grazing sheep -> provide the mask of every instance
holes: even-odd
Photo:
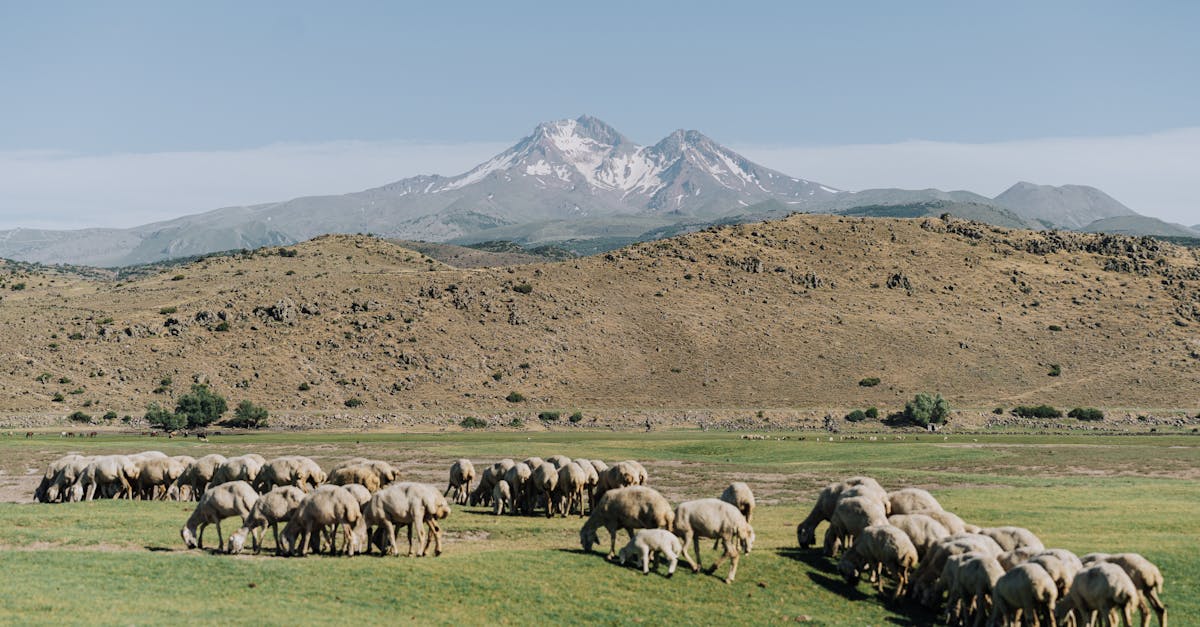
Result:
[[[128,476],[136,474],[133,463],[128,456],[120,455],[108,455],[95,458],[85,467],[79,479],[79,483],[83,489],[83,500],[92,501],[98,494],[100,498],[112,498],[131,493],[131,487],[128,481]]]
[[[82,492],[77,496],[73,493],[78,481],[87,467],[95,458],[90,456],[67,455],[51,463],[48,467],[41,482],[35,492],[35,500],[46,503],[65,501],[78,501],[82,496]]]
[[[627,460],[621,463],[634,467],[636,474],[636,480],[635,485],[646,485],[648,482],[648,473],[645,467],[639,462],[635,460]]]
[[[511,490],[507,481],[500,481],[493,486],[492,502],[493,500],[493,514],[498,516],[504,513],[505,508],[512,509],[512,503]]]
[[[175,494],[179,500],[198,500],[203,494],[210,483],[218,467],[227,460],[224,456],[217,454],[209,454],[196,459],[193,463],[188,465],[173,485]],[[184,492],[185,488],[187,492],[186,499]]]
[[[528,512],[529,495],[535,491],[530,481],[533,471],[526,463],[522,462],[514,465],[505,472],[504,479],[509,485],[512,502],[511,513],[515,515],[520,510],[523,514]]]
[[[669,562],[667,578],[673,576],[677,566],[679,556],[683,551],[683,544],[679,537],[667,529],[639,529],[629,543],[620,550],[619,555],[620,564],[624,565],[630,559],[638,559],[644,575],[648,575],[652,561],[657,565],[657,557],[665,557]]]
[[[1064,559],[1063,555],[1054,551],[1042,551],[1032,556],[1027,562],[1042,566],[1055,582],[1058,594],[1060,599],[1066,594],[1079,568],[1069,559]]]
[[[937,585],[946,561],[950,556],[968,553],[975,553],[985,556],[997,556],[1002,552],[1001,547],[990,537],[973,534],[952,534],[936,542],[921,561],[913,577],[912,595],[927,607],[935,607],[940,600],[943,589]]]
[[[341,486],[351,484],[359,484],[366,488],[371,494],[380,490],[382,486],[379,475],[374,469],[365,464],[350,465],[332,469],[328,476],[328,485]]]
[[[608,466],[604,461],[600,460],[589,460],[595,470],[596,470],[599,475],[607,470]]]
[[[331,553],[336,549],[337,528],[342,528],[344,539],[343,552],[352,557],[356,551],[358,543],[354,530],[360,523],[362,516],[358,502],[351,492],[335,485],[324,485],[305,495],[291,518],[284,528],[283,535],[288,554],[304,556],[311,547],[319,548],[322,531],[328,529],[328,540]]]
[[[349,483],[351,484],[340,485],[341,488],[348,491],[355,499],[359,503],[360,507],[370,501],[372,494],[365,486],[355,483]]]
[[[577,507],[580,517],[584,517],[585,509],[584,493],[588,478],[586,471],[575,462],[571,462],[559,469],[557,483],[556,492],[561,501],[561,512],[564,518],[569,515],[573,507]]]
[[[840,482],[828,485],[819,492],[817,500],[808,516],[797,525],[797,543],[802,548],[806,548],[815,544],[815,530],[820,523],[830,519],[836,507],[841,493],[850,486],[844,482]]]
[[[888,523],[904,531],[915,546],[919,559],[923,559],[932,547],[940,540],[950,535],[949,531],[939,522],[930,516],[922,514],[894,514],[888,517]]]
[[[908,514],[929,511],[939,511],[943,509],[939,502],[926,490],[915,488],[905,488],[888,493],[891,514]]]
[[[220,524],[222,519],[234,516],[246,519],[258,498],[258,494],[247,481],[231,481],[206,490],[192,513],[181,530],[181,536],[187,548],[203,548],[202,542],[203,532],[207,525],[216,523],[219,547],[225,547]]]
[[[593,546],[600,543],[597,531],[603,527],[609,531],[611,540],[608,555],[610,559],[615,555],[616,532],[620,529],[624,529],[632,540],[634,529],[646,528],[672,529],[676,517],[668,501],[654,489],[638,486],[632,486],[608,491],[599,499],[580,531],[581,545],[584,551],[590,552]]]
[[[165,498],[170,487],[184,472],[186,465],[181,461],[174,458],[151,458],[143,460],[139,463],[140,467],[135,484],[133,486],[135,492],[142,500],[153,500],[161,497]]]
[[[490,504],[490,498],[494,490],[495,485],[503,479],[502,474],[498,474],[496,464],[484,468],[480,475],[479,481],[474,489],[470,493],[468,500],[468,504],[472,506],[481,505],[486,506]]]
[[[436,542],[435,554],[441,554],[441,532],[435,521],[450,514],[449,506],[442,494],[434,487],[408,482],[393,484],[374,494],[363,510],[363,521],[369,527],[378,527],[380,531],[371,537],[376,538],[378,548],[385,554],[392,553],[399,555],[396,544],[396,526],[408,527],[409,555],[424,556],[431,539]],[[423,525],[428,526],[430,533],[425,538],[422,530]],[[413,540],[414,532],[417,536],[415,546]]]
[[[216,467],[208,488],[234,481],[244,481],[253,485],[265,461],[259,454],[248,454],[229,458]]]
[[[917,565],[918,559],[916,549],[907,534],[903,530],[886,523],[868,526],[859,534],[839,562],[839,570],[849,583],[857,583],[862,570],[869,570],[879,593],[883,592],[883,573],[887,572],[896,578],[896,588],[892,597],[893,601],[899,598],[907,587],[910,571]]]
[[[561,455],[554,455],[546,459],[546,461],[554,466],[556,471],[564,467],[568,464],[572,462],[571,458]]]
[[[849,498],[867,498],[878,501],[883,508],[886,516],[891,514],[890,507],[891,507],[887,492],[874,484],[865,483],[857,485],[853,485],[845,489],[840,495],[839,500],[843,500]]]
[[[558,470],[552,463],[544,462],[533,470],[531,481],[534,490],[545,499],[546,517],[552,517],[555,509],[555,498],[554,498],[558,480]]]
[[[977,627],[981,624],[992,608],[991,595],[996,583],[1005,572],[995,557],[976,553],[965,553],[947,558],[939,584],[948,594],[946,610],[948,624],[965,624],[969,620]]]
[[[375,474],[377,479],[376,483],[381,487],[398,480],[401,477],[399,471],[389,463],[385,461],[367,459],[367,458],[356,457],[344,461],[335,466],[330,472],[330,476],[334,471],[352,467],[365,467]]]
[[[596,467],[590,460],[584,459],[577,459],[573,461],[586,473],[587,478],[585,484],[585,490],[587,495],[587,499],[586,503],[590,506],[594,502],[593,495],[596,487],[599,481],[599,473]]]
[[[993,590],[993,607],[990,624],[999,624],[1002,620],[1005,627],[1019,624],[1018,620],[1023,614],[1024,622],[1036,625],[1041,624],[1049,626],[1055,625],[1055,606],[1057,599],[1057,590],[1054,582],[1044,569],[1037,565],[1028,563],[1017,565],[998,579]]]
[[[978,533],[991,537],[1007,552],[1017,548],[1029,548],[1041,553],[1045,548],[1040,539],[1027,529],[1010,526],[982,528]]]
[[[715,571],[726,558],[731,558],[730,571],[725,579],[726,583],[732,583],[736,574],[740,552],[750,553],[755,537],[753,529],[736,507],[718,499],[710,498],[684,502],[675,509],[674,531],[683,540],[683,556],[695,573],[700,570],[699,538],[720,539],[724,551],[709,569],[710,573]],[[695,561],[687,552],[689,541],[696,554]]]
[[[1041,552],[1032,548],[1018,548],[1001,553],[998,557],[999,562],[1006,572],[1016,566],[1028,562],[1030,558]]]
[[[538,467],[546,462],[542,458],[534,456],[532,456],[522,461],[524,464],[529,467],[532,473]]]
[[[877,499],[867,496],[847,497],[843,496],[838,502],[831,517],[829,526],[825,534],[824,551],[827,556],[834,556],[839,548],[849,547],[858,534],[868,526],[886,524],[887,518],[883,504]]]
[[[314,461],[306,457],[300,456],[284,456],[267,461],[259,471],[254,482],[255,488],[261,492],[267,492],[276,487],[290,485],[300,488],[306,492],[318,486],[325,481],[326,475]]]
[[[921,510],[910,513],[929,516],[943,525],[950,534],[978,533],[979,528],[975,527],[971,531],[960,517],[951,512],[943,510]]]
[[[1056,612],[1059,623],[1073,626],[1079,623],[1089,626],[1095,624],[1097,617],[1103,617],[1105,625],[1111,625],[1111,613],[1118,610],[1125,627],[1130,627],[1133,610],[1138,601],[1138,592],[1131,578],[1121,567],[1111,563],[1100,562],[1080,570],[1075,576],[1066,595],[1060,601]]]
[[[749,486],[743,482],[733,482],[722,493],[720,499],[735,506],[743,515],[748,522],[752,522],[752,515],[755,508],[755,498]]]
[[[431,540],[434,545],[434,555],[438,557],[442,552],[443,532],[437,521],[444,519],[451,513],[451,508],[449,503],[436,487],[428,484],[410,483],[406,488],[409,494],[420,496],[424,504],[424,514],[422,518],[428,532],[425,536],[425,542],[418,556],[427,555]]]
[[[56,476],[64,469],[70,466],[72,462],[82,459],[81,455],[71,454],[59,458],[51,462],[48,466],[39,484],[35,489],[34,494],[34,500],[38,502],[52,502],[57,499],[52,499],[48,497],[48,492],[53,484]],[[59,491],[56,491],[56,498]]]
[[[292,516],[305,496],[305,491],[291,484],[275,488],[258,498],[243,521],[243,526],[232,535],[229,542],[229,553],[239,553],[243,550],[246,536],[251,534],[254,553],[260,553],[265,527],[270,526],[278,555],[283,555],[283,546],[280,541],[278,523],[282,522],[286,523]]]
[[[472,482],[476,475],[474,467],[470,459],[457,459],[451,466],[449,473],[449,484],[443,495],[449,497],[453,491],[453,502],[462,505],[467,504]]]
[[[1136,553],[1105,554],[1101,553],[1092,553],[1081,558],[1082,565],[1089,566],[1099,563],[1111,563],[1121,567],[1128,574],[1138,591],[1138,603],[1142,627],[1149,625],[1149,610],[1153,607],[1159,627],[1167,627],[1166,607],[1161,598],[1164,580],[1160,570],[1151,562],[1141,555]]]

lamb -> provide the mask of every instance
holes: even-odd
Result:
[[[610,549],[607,558],[615,557],[616,530],[624,529],[632,540],[634,529],[644,528],[651,529],[672,529],[676,517],[668,501],[654,489],[638,486],[632,486],[608,491],[599,499],[579,533],[583,551],[590,552],[593,546],[600,543],[597,532],[602,526],[610,532]]]
[[[1055,607],[1057,599],[1057,589],[1053,581],[1043,568],[1035,564],[1019,564],[998,579],[993,590],[993,608],[990,620],[991,624],[999,624],[1002,619],[1005,626],[1018,623],[1019,617],[1024,616],[1024,621],[1034,624],[1055,625]]]
[[[674,531],[683,540],[683,556],[695,573],[700,570],[699,538],[720,539],[724,552],[708,570],[713,573],[727,557],[731,559],[731,568],[724,582],[732,583],[736,575],[740,552],[750,553],[755,537],[753,529],[736,507],[718,499],[709,498],[685,502],[675,509]],[[690,541],[697,556],[694,561],[687,551]]]
[[[493,514],[498,516],[504,513],[505,508],[512,509],[512,503],[511,490],[507,481],[499,481],[493,487],[492,502],[493,500]]]
[[[449,497],[453,491],[453,503],[464,505],[467,504],[472,482],[476,475],[474,467],[470,459],[457,459],[450,467],[449,476],[449,484],[443,495]]]
[[[995,557],[976,553],[965,553],[947,558],[938,587],[944,587],[948,593],[947,604],[947,624],[965,624],[969,618],[974,617],[973,624],[978,627],[991,609],[991,593],[996,583],[1005,572]]]
[[[291,484],[275,488],[258,498],[243,521],[243,526],[232,535],[229,542],[229,553],[239,553],[243,550],[246,536],[252,534],[254,553],[260,553],[263,533],[267,525],[271,528],[278,556],[283,554],[283,546],[280,541],[278,522],[286,523],[292,516],[305,496],[305,491]]]
[[[545,501],[546,515],[548,518],[553,516],[555,508],[555,495],[558,479],[558,471],[552,463],[544,462],[533,470],[531,481],[533,488],[544,497]]]
[[[258,499],[258,495],[250,484],[244,481],[232,481],[207,490],[204,494],[181,530],[181,536],[187,548],[203,548],[202,539],[205,526],[216,523],[218,535],[218,546],[224,546],[220,523],[222,519],[235,516],[245,519]]]
[[[883,503],[869,496],[840,498],[831,518],[829,527],[826,532],[824,543],[824,551],[827,556],[835,555],[839,547],[848,547],[862,530],[869,526],[886,524],[887,518]]]
[[[1138,591],[1138,603],[1142,627],[1147,627],[1149,623],[1149,610],[1153,607],[1159,627],[1167,627],[1166,607],[1161,598],[1164,580],[1160,570],[1152,563],[1140,554],[1134,553],[1107,554],[1099,553],[1084,555],[1081,561],[1084,566],[1090,566],[1099,563],[1111,563],[1121,567],[1128,574]]]
[[[588,478],[586,471],[575,462],[571,462],[559,469],[558,474],[556,491],[561,500],[561,510],[563,517],[569,516],[572,507],[578,507],[579,516],[583,517],[585,513],[584,493]]]
[[[1029,548],[1041,553],[1045,548],[1043,543],[1031,532],[1027,529],[1009,526],[983,528],[978,533],[991,537],[1007,552],[1017,548]]]
[[[919,560],[924,558],[932,547],[940,540],[950,535],[946,527],[930,516],[922,514],[895,514],[888,517],[888,523],[904,531],[916,548]]]
[[[677,566],[679,556],[683,551],[683,544],[679,537],[667,529],[639,529],[629,543],[620,550],[619,555],[620,564],[624,565],[629,559],[638,559],[644,575],[649,575],[651,561],[657,566],[657,559],[660,555],[669,561],[667,578],[673,576]]]
[[[298,487],[307,492],[323,483],[327,479],[326,475],[314,461],[306,457],[300,456],[284,456],[267,461],[258,473],[254,482],[255,487],[261,492],[267,492],[276,487],[289,485]]]
[[[511,513],[515,515],[518,511],[527,512],[529,496],[534,490],[530,482],[532,475],[532,470],[526,463],[522,462],[514,465],[507,470],[503,478],[509,485],[512,502]]]
[[[927,511],[939,511],[943,509],[940,504],[928,491],[916,488],[905,488],[888,494],[891,514],[908,514]]]
[[[331,553],[336,547],[336,532],[340,526],[344,536],[343,552],[350,556],[355,554],[358,543],[354,531],[362,519],[360,506],[351,492],[334,485],[326,485],[318,488],[304,496],[293,515],[285,527],[283,533],[288,555],[304,555],[314,545],[319,548],[322,529],[329,528],[329,542]]]
[[[917,565],[918,559],[916,549],[906,533],[900,529],[886,523],[868,526],[858,535],[851,546],[843,555],[839,563],[839,570],[850,584],[856,583],[864,569],[868,569],[880,595],[883,591],[883,571],[889,572],[896,577],[897,585],[892,597],[893,601],[899,598],[906,588],[910,571]]]
[[[180,500],[184,500],[184,489],[188,489],[187,500],[198,500],[203,494],[210,483],[218,467],[227,460],[224,456],[217,454],[209,454],[196,459],[193,463],[188,465],[173,485],[173,491]]]
[[[841,492],[850,486],[844,482],[840,482],[828,485],[819,492],[817,500],[808,516],[797,525],[797,543],[802,548],[806,548],[815,544],[815,531],[820,522],[829,520],[837,505]]]
[[[233,481],[244,481],[253,484],[265,462],[261,455],[254,454],[245,455],[229,458],[216,467],[208,487],[212,487]]]
[[[741,512],[748,522],[752,522],[752,516],[755,506],[755,499],[753,493],[748,485],[743,482],[733,482],[722,493],[720,499],[735,506]]]
[[[1130,627],[1133,610],[1138,601],[1138,592],[1134,583],[1127,573],[1119,565],[1103,562],[1098,562],[1079,571],[1075,576],[1065,597],[1061,600],[1056,613],[1059,624],[1075,625],[1080,620],[1085,626],[1094,624],[1097,616],[1104,617],[1104,624],[1111,624],[1111,612],[1119,609],[1124,627]]]

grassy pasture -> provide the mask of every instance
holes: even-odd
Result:
[[[732,479],[749,481],[763,503],[754,517],[759,542],[740,567],[738,582],[728,587],[716,577],[681,572],[670,580],[607,564],[601,554],[578,551],[578,518],[493,517],[477,508],[457,508],[445,525],[449,541],[444,555],[435,559],[230,556],[184,550],[178,532],[192,505],[179,503],[101,502],[60,505],[0,503],[0,623],[164,623],[170,621],[237,623],[511,623],[537,621],[662,624],[708,622],[758,624],[807,618],[813,624],[844,625],[926,624],[932,617],[912,607],[886,607],[864,583],[852,590],[837,577],[833,564],[815,553],[795,551],[794,524],[807,513],[818,486],[849,474],[871,474],[889,488],[910,485],[929,488],[948,509],[979,525],[1015,524],[1033,529],[1049,545],[1077,551],[1139,551],[1158,564],[1167,578],[1165,597],[1176,625],[1200,620],[1198,534],[1194,523],[1200,516],[1200,440],[1194,436],[1126,437],[1051,436],[929,437],[882,441],[819,441],[815,438],[751,441],[726,433],[676,431],[645,434],[595,432],[410,434],[282,433],[213,437],[209,443],[111,435],[81,441],[45,436],[0,440],[0,483],[8,496],[33,485],[27,471],[71,450],[92,453],[161,450],[169,454],[306,453],[326,465],[356,454],[398,461],[409,478],[442,484],[451,459],[466,456],[480,464],[503,457],[555,454],[616,460],[644,459],[654,484],[673,502],[716,494]],[[238,526],[232,519],[224,527],[226,536]],[[205,542],[215,543],[215,530],[209,529]],[[705,563],[714,553],[702,546]]]

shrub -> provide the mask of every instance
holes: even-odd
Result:
[[[169,376],[165,376],[160,379],[160,386],[166,387],[172,385],[174,380]]]
[[[175,411],[184,417],[188,428],[204,427],[218,420],[227,409],[226,400],[221,396],[211,391],[206,384],[194,384],[189,393],[182,396],[177,399]]]
[[[35,382],[36,381],[43,384],[48,382],[51,378],[50,373],[43,372],[35,378]]]
[[[501,381],[503,377],[503,373],[499,371],[496,371],[492,373],[491,378],[495,381]]]
[[[180,281],[184,279],[186,277],[182,274],[176,274],[170,279],[173,281]]]
[[[168,306],[160,308],[159,313],[161,315],[168,315],[173,314],[177,312],[177,307],[173,306]]]
[[[132,416],[127,414],[121,418],[121,421],[126,424],[131,424],[133,419]]]
[[[538,414],[539,420],[546,421],[558,421],[561,415],[560,412],[554,411],[544,411]]]
[[[524,362],[518,365],[519,369],[527,370],[531,367],[529,363],[528,362]]]
[[[297,273],[293,270],[289,270],[285,272],[285,276],[291,276],[296,274]]]
[[[516,391],[511,391],[506,397],[506,401],[513,403],[517,403],[522,402],[527,399],[524,395]]]
[[[11,291],[20,291],[26,289],[26,283],[22,282],[18,282],[20,283],[15,283],[10,286]]]
[[[851,412],[845,416],[845,420],[852,422],[860,422],[868,419],[864,411],[856,409]]]
[[[214,327],[214,331],[219,332],[226,332],[230,330],[230,324],[226,321],[221,321]]]
[[[879,416],[879,410],[875,407],[869,407],[865,412],[865,416],[869,419],[873,420],[877,420]]]
[[[868,377],[860,380],[858,384],[862,387],[874,387],[880,384],[881,382],[880,378],[876,377]]]
[[[509,427],[516,428],[520,428],[524,426],[524,421],[518,417],[514,417],[508,424]]]
[[[281,248],[278,252],[278,256],[290,258],[298,255],[297,251],[293,249]]]
[[[1004,409],[1002,406],[998,406],[992,410],[992,414],[1000,415],[1004,413]]]
[[[1099,421],[1104,419],[1104,412],[1095,408],[1081,408],[1077,407],[1068,412],[1068,417],[1080,420],[1089,421]]]
[[[258,429],[267,426],[269,412],[265,408],[254,405],[250,400],[244,400],[240,402],[235,410],[233,418],[227,420],[224,424],[232,427]]]
[[[118,419],[118,415],[115,411],[111,411],[106,412],[102,417],[105,421],[112,421]]]
[[[74,395],[80,395],[84,393],[84,388],[80,387],[70,391],[69,394]]]
[[[344,401],[344,406],[351,408],[358,407],[362,405],[363,401],[357,398],[349,398]]]
[[[531,284],[525,283],[513,285],[513,291],[523,294],[528,294],[532,292],[533,288]]]
[[[1053,364],[1050,368],[1048,375],[1052,377],[1057,377],[1061,375],[1061,367],[1057,364]]]
[[[576,411],[569,416],[568,420],[572,423],[578,423],[582,421],[584,417],[581,411]]]
[[[903,415],[905,420],[909,423],[924,427],[930,424],[935,424],[944,422],[950,411],[949,403],[939,394],[931,395],[924,393],[918,393],[913,399],[907,403]]]
[[[1063,330],[1063,329],[1060,325],[1052,324],[1047,328],[1052,332],[1059,332]]]
[[[187,417],[177,413],[170,412],[156,402],[152,402],[147,408],[144,418],[151,426],[166,431],[174,431],[183,428],[187,425]]]
[[[311,389],[310,383],[306,382],[302,382],[298,387],[299,392],[300,391],[307,391]]]
[[[61,384],[69,384],[73,381],[69,378],[64,376],[58,379],[58,383]]]
[[[79,332],[74,332],[68,336],[68,339],[73,340],[83,340],[84,338],[83,334]]]
[[[477,429],[486,428],[488,423],[484,420],[473,416],[469,416],[464,418],[460,421],[459,426],[465,429]]]
[[[73,422],[88,423],[92,423],[92,416],[89,415],[81,411],[75,411],[68,415],[67,419]]]
[[[1045,419],[1062,417],[1062,412],[1051,406],[1043,404],[1036,406],[1018,406],[1012,409],[1012,413],[1018,417],[1027,418],[1040,418]]]

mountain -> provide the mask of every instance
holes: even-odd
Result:
[[[1100,219],[1080,229],[1089,232],[1100,232],[1141,236],[1180,237],[1200,237],[1200,231],[1178,224],[1170,223],[1151,217],[1135,215],[1131,216],[1122,216]]]
[[[0,263],[0,342],[9,358],[0,372],[0,415],[13,429],[57,421],[76,410],[98,417],[110,410],[139,420],[149,402],[168,403],[195,382],[206,381],[233,405],[246,398],[269,409],[275,425],[368,427],[416,423],[455,425],[466,414],[506,423],[515,415],[535,425],[538,411],[583,411],[588,421],[618,419],[627,411],[648,410],[695,418],[713,410],[743,416],[808,416],[818,427],[823,416],[870,406],[897,412],[917,392],[940,392],[957,408],[984,414],[997,406],[1049,404],[1070,407],[1195,408],[1200,389],[1195,328],[1200,324],[1200,254],[1164,244],[1105,234],[1012,230],[949,218],[865,219],[831,215],[795,215],[772,222],[723,226],[564,262],[459,269],[385,240],[359,235],[324,236],[301,244],[206,259],[130,280],[89,280],[60,270]],[[883,380],[873,388],[858,386],[864,376]],[[508,403],[512,391],[529,400]]]
[[[1034,221],[1048,227],[1080,229],[1100,219],[1123,216],[1137,216],[1135,212],[1103,192],[1093,187],[1076,185],[1051,186],[1022,182],[1017,183],[993,199],[996,204],[1007,208],[1023,218]]]
[[[465,173],[454,177],[424,175],[345,195],[304,197],[278,203],[226,208],[125,230],[105,229],[60,232],[19,230],[0,232],[0,257],[47,263],[59,262],[108,266],[136,264],[215,251],[293,243],[327,233],[367,232],[394,238],[446,241],[494,229],[544,222],[633,217],[660,224],[718,218],[769,199],[799,207],[839,195],[838,190],[759,166],[698,132],[678,130],[652,146],[637,145],[595,117],[585,117],[542,123],[514,146]],[[487,235],[484,239],[513,239]]]

